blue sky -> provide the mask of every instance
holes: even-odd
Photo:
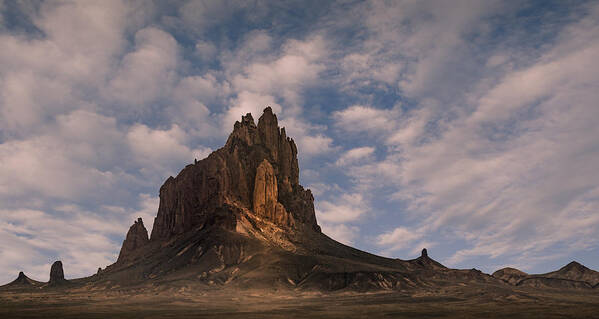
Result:
[[[0,1],[0,271],[0,282],[8,282],[21,270],[40,280],[47,280],[51,262],[62,259],[67,277],[86,276],[115,261],[127,229],[139,215],[150,228],[158,206],[158,188],[168,176],[223,145],[235,121],[249,111],[257,118],[265,106],[271,105],[299,148],[302,184],[313,190],[319,223],[327,234],[340,241],[383,256],[411,259],[425,246],[432,257],[451,267],[476,268],[489,272],[508,265],[534,274],[557,269],[573,259],[599,270],[599,68],[599,5],[594,1],[455,1],[289,1],[285,2],[239,1],[95,1],[27,2]]]

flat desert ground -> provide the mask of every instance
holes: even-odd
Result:
[[[593,290],[581,290],[525,289],[491,286],[470,287],[460,285],[426,290],[371,292],[366,293],[350,292],[323,293],[319,292],[280,290],[244,290],[188,287],[178,288],[152,288],[97,290],[50,288],[25,291],[0,291],[0,318],[599,318],[599,294]]]

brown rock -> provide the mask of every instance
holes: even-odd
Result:
[[[508,267],[495,271],[492,275],[492,276],[498,279],[500,279],[510,284],[515,285],[522,280],[528,276],[528,274],[517,269],[509,267]]]
[[[6,285],[3,287],[16,287],[20,288],[36,286],[42,285],[43,283],[36,281],[31,279],[27,276],[21,271],[18,275],[17,279]]]
[[[61,284],[66,282],[64,275],[63,266],[61,261],[55,261],[52,265],[51,267],[49,284],[52,285]]]
[[[253,205],[253,212],[259,216],[269,219],[282,226],[290,226],[294,225],[292,216],[287,212],[282,204],[278,202],[278,192],[277,179],[272,166],[265,158],[257,168],[256,173],[254,186]]]
[[[160,205],[151,236],[152,241],[162,241],[191,230],[217,224],[228,229],[235,229],[241,211],[259,209],[254,213],[269,219],[282,226],[291,226],[320,232],[316,221],[312,193],[299,185],[299,170],[296,145],[293,140],[287,137],[285,130],[279,128],[277,118],[268,106],[256,125],[251,114],[247,114],[237,122],[224,147],[212,153],[206,158],[186,167],[175,177],[168,178],[160,190]],[[256,194],[254,185],[257,181],[266,188],[264,196]],[[259,167],[265,160],[270,166],[267,184],[264,168],[260,171]],[[256,196],[261,197],[256,204]],[[309,227],[299,227],[300,223]]]
[[[142,218],[138,218],[130,228],[123,243],[117,262],[122,261],[128,258],[135,251],[141,247],[145,246],[149,241],[147,229],[144,226]],[[99,268],[98,273],[101,272]]]
[[[265,218],[274,219],[275,213],[275,207],[278,202],[277,180],[271,165],[265,158],[257,168],[256,173],[254,186],[253,205],[253,209],[256,214]]]

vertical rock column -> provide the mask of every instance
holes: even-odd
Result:
[[[294,226],[294,221],[291,215],[287,212],[282,204],[278,202],[278,198],[277,179],[272,166],[267,160],[263,160],[256,170],[256,174],[254,186],[253,203],[253,210],[255,214],[270,220],[281,226]]]
[[[130,228],[128,232],[124,241],[118,257],[117,262],[122,261],[130,257],[132,253],[139,248],[145,246],[149,241],[147,229],[144,226],[142,218],[138,218]]]
[[[49,283],[50,285],[54,285],[64,283],[66,282],[64,275],[63,266],[61,261],[57,261],[52,264],[50,272],[50,278]]]

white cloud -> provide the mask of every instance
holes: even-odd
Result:
[[[228,109],[223,118],[222,130],[227,133],[231,132],[235,122],[241,120],[241,116],[251,113],[256,123],[266,107],[270,106],[275,114],[280,114],[282,107],[276,102],[274,97],[270,95],[264,95],[242,90],[232,102],[232,106]]]
[[[357,147],[359,148],[354,148],[346,152],[339,157],[335,164],[338,166],[344,166],[349,164],[353,164],[361,161],[371,159],[372,154],[374,153],[375,149],[374,147]]]
[[[120,221],[112,216],[105,215],[101,217],[90,213],[71,211],[64,217],[60,218],[57,214],[50,214],[37,210],[22,210],[1,210],[2,220],[0,224],[0,236],[4,242],[9,242],[20,250],[4,249],[0,251],[3,269],[22,269],[35,279],[47,281],[50,269],[49,265],[55,260],[63,259],[66,278],[74,278],[93,274],[98,266],[110,264],[114,262],[119,246],[108,238],[112,235],[119,235],[127,229],[120,225]],[[1,280],[7,282],[15,278],[17,273],[11,274],[3,273]],[[20,253],[14,255],[15,250]]]
[[[116,74],[110,81],[106,94],[117,101],[132,105],[144,105],[157,99],[167,94],[177,77],[175,70],[178,60],[178,46],[176,40],[169,34],[156,28],[151,27],[140,30],[135,34],[135,50],[125,55]]]
[[[179,126],[173,125],[169,130],[152,129],[142,124],[136,124],[130,128],[126,135],[128,145],[132,151],[133,160],[142,165],[143,171],[152,174],[157,171],[168,171],[173,163],[192,162],[194,158],[201,159],[208,155],[210,150],[203,147],[193,150],[187,146],[187,141],[188,135]]]
[[[307,157],[318,154],[326,153],[330,151],[333,147],[332,146],[333,140],[329,137],[320,134],[312,136],[309,135],[305,136],[301,136],[298,140],[298,144],[302,151],[302,155]]]
[[[335,223],[344,223],[357,220],[363,216],[364,214],[368,212],[368,206],[361,194],[356,193],[354,194],[343,194],[335,199],[333,202],[324,200],[317,203],[316,215],[318,220],[332,224]]]
[[[7,197],[15,196],[20,198],[40,195],[63,198],[80,198],[102,193],[116,186],[119,173],[115,173],[108,171],[102,171],[85,162],[85,158],[92,156],[96,150],[90,149],[87,145],[75,144],[71,146],[67,143],[53,136],[42,136],[22,141],[15,140],[0,144],[0,157],[3,163],[0,167],[0,196]]]
[[[409,228],[403,227],[398,227],[390,231],[377,236],[377,245],[387,247],[383,253],[383,254],[388,255],[392,252],[407,249],[413,250],[411,246],[414,242],[423,238],[425,236],[421,230],[413,230]]]
[[[335,125],[344,131],[352,133],[361,133],[361,132],[374,134],[387,133],[392,130],[397,126],[398,117],[401,116],[401,108],[398,106],[390,110],[374,108],[374,107],[358,105],[353,105],[343,110],[334,112],[332,116],[335,121]]]
[[[559,40],[532,65],[510,71],[489,87],[481,87],[472,92],[471,104],[449,117],[442,118],[442,129],[432,134],[422,128],[426,120],[445,113],[436,108],[428,108],[430,113],[415,123],[415,129],[410,134],[391,136],[386,141],[393,151],[377,164],[366,164],[348,171],[358,185],[377,185],[371,175],[380,164],[395,167],[396,174],[379,174],[378,185],[397,188],[396,198],[407,205],[406,210],[411,217],[417,216],[432,231],[449,231],[444,237],[464,239],[471,247],[459,250],[448,260],[450,265],[457,265],[474,256],[538,260],[551,248],[556,256],[592,247],[582,242],[593,242],[594,232],[599,222],[590,212],[599,208],[599,197],[595,197],[597,173],[592,167],[599,155],[595,136],[599,136],[596,123],[599,115],[596,109],[598,74],[593,62],[599,57],[598,36],[599,26],[589,17],[565,29]],[[392,232],[379,241],[392,249],[403,249],[412,239],[393,247]],[[414,238],[407,230],[399,227],[406,239]],[[404,143],[424,135],[419,144]],[[392,147],[403,143],[401,149]],[[362,130],[376,129],[363,126]]]
[[[321,229],[322,227],[322,232],[334,239],[344,244],[349,245],[354,245],[355,239],[359,237],[359,228],[356,226],[350,226],[343,224],[338,224],[320,223]]]

